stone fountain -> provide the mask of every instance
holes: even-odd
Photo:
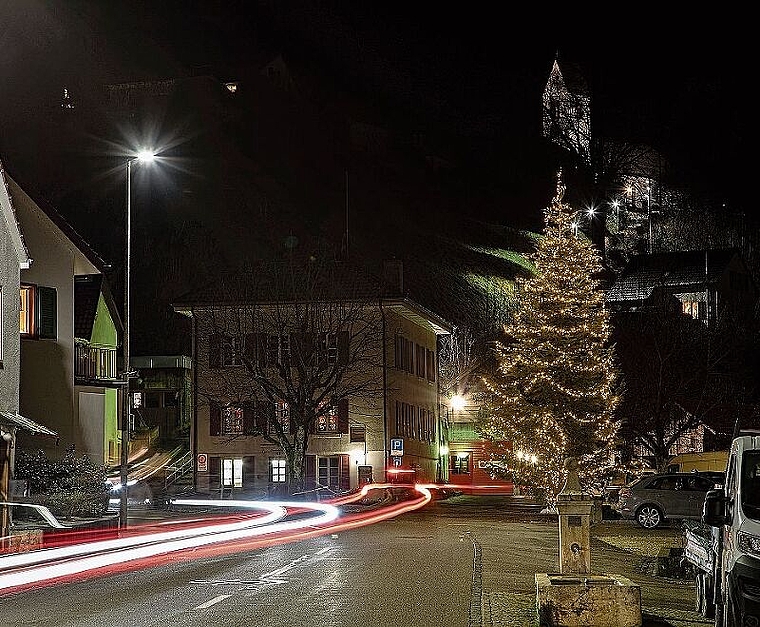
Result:
[[[537,607],[540,625],[555,627],[640,627],[642,623],[640,587],[623,576],[611,574],[594,574],[591,569],[590,524],[593,499],[582,491],[578,476],[578,464],[575,458],[567,458],[564,463],[566,482],[557,499],[559,526],[559,573],[536,573]]]

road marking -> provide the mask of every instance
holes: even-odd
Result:
[[[195,607],[194,610],[199,610],[208,608],[233,595],[229,594],[220,595],[202,604]]]

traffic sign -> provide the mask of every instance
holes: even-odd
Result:
[[[199,453],[197,456],[197,472],[208,472],[208,458],[207,454],[203,453]]]
[[[390,448],[390,452],[391,456],[403,456],[404,453],[403,440],[402,438],[391,438],[390,443],[391,444]]]

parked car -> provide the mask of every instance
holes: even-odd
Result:
[[[636,520],[639,525],[649,530],[658,527],[667,519],[700,519],[706,493],[716,485],[723,484],[718,476],[709,476],[702,473],[668,473],[645,476],[620,490],[617,509],[623,518]]]

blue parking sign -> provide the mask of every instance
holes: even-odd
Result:
[[[403,456],[403,438],[391,438],[390,443],[390,452],[391,456]]]

